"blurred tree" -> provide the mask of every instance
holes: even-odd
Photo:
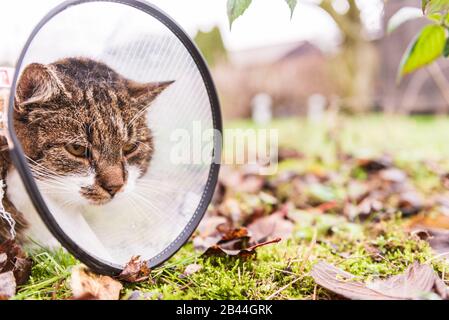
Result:
[[[357,0],[345,0],[347,8],[347,10],[337,10],[336,0],[323,0],[315,2],[307,2],[307,4],[317,5],[330,15],[341,31],[343,39],[340,52],[333,61],[333,69],[336,74],[335,79],[339,87],[342,96],[340,101],[351,110],[359,111],[366,110],[373,106],[374,85],[378,63],[377,51],[367,35],[363,21],[361,9],[357,4]],[[231,27],[234,20],[244,13],[253,0],[228,0],[228,14]],[[294,0],[285,0],[293,14],[298,1]]]
[[[205,58],[207,62],[211,67],[215,66],[218,62],[223,62],[227,60],[227,51],[224,44],[220,30],[217,26],[207,32],[199,31],[196,35],[194,40],[197,45]]]
[[[342,95],[342,101],[343,105],[351,110],[358,111],[367,110],[372,107],[375,85],[376,72],[378,69],[378,53],[372,41],[368,39],[361,15],[361,11],[355,0],[347,0],[348,9],[344,12],[337,11],[334,5],[334,0],[322,0],[319,6],[331,16],[339,28],[343,37],[340,51],[335,58],[333,62],[333,69],[336,74],[335,79]]]

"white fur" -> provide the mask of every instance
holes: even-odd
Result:
[[[117,194],[111,201],[101,206],[90,205],[86,198],[81,195],[79,188],[93,184],[95,175],[92,173],[84,177],[78,176],[69,176],[60,178],[57,182],[36,180],[48,207],[62,229],[70,237],[81,247],[100,258],[111,260],[111,254],[98,237],[97,233],[93,230],[89,221],[95,220],[95,215],[106,214],[112,216],[123,213],[123,209],[129,194],[134,191],[141,170],[131,165],[128,169],[128,178],[123,190]],[[23,213],[29,225],[25,235],[42,246],[53,248],[61,246],[58,242],[50,233],[40,218],[28,196],[17,171],[13,169],[8,173],[6,182],[8,187],[7,192],[9,198],[19,211]]]

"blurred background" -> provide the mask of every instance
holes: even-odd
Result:
[[[393,152],[404,158],[447,156],[446,115],[449,110],[449,83],[445,75],[449,63],[443,59],[406,77],[398,84],[396,80],[397,71],[402,55],[420,28],[426,23],[425,19],[411,21],[401,25],[392,35],[386,32],[387,21],[399,8],[408,5],[420,8],[420,0],[308,0],[300,1],[291,18],[289,7],[281,0],[255,0],[246,12],[234,22],[231,30],[227,15],[226,0],[154,0],[150,1],[172,16],[192,36],[204,55],[212,71],[219,93],[226,126],[266,126],[278,128],[282,145],[298,148],[307,153],[321,152],[325,143],[337,139],[338,148],[358,154]],[[20,51],[32,28],[51,8],[63,1],[57,0],[19,0],[0,2],[0,66],[13,67]],[[65,34],[55,34],[55,41]]]
[[[449,96],[443,92],[447,84],[435,68],[419,71],[406,79],[396,86],[396,71],[405,48],[424,22],[416,21],[404,24],[393,34],[386,36],[386,22],[391,15],[404,5],[420,7],[420,0],[392,0],[385,3],[381,0],[357,1],[338,0],[332,1],[300,1],[291,19],[288,6],[280,0],[256,0],[244,15],[236,20],[231,31],[226,13],[226,0],[153,0],[152,2],[177,20],[196,41],[211,66],[222,100],[223,112],[226,118],[250,117],[253,103],[264,100],[253,100],[260,94],[264,94],[271,99],[272,113],[277,117],[308,114],[308,110],[321,104],[327,106],[336,103],[349,112],[378,111],[410,114],[425,113],[448,113]],[[0,66],[13,66],[29,33],[37,22],[53,7],[63,1],[55,0],[20,0],[16,1],[2,1],[0,7],[2,14],[0,21]],[[444,71],[448,64],[440,60],[439,69]],[[55,40],[62,35],[55,35]]]

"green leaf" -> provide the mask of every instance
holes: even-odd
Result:
[[[448,56],[449,58],[449,38],[447,38],[445,44],[445,46],[443,52],[443,56],[447,58]]]
[[[422,18],[423,14],[419,8],[413,7],[404,7],[399,10],[392,16],[388,22],[387,30],[388,34],[392,32],[404,23],[411,20],[418,18]]]
[[[239,16],[240,16],[245,12],[250,5],[252,1],[253,0],[228,0],[227,3],[227,12],[230,25],[231,28],[233,23]]]
[[[423,8],[423,12],[427,15],[435,14],[436,13],[440,13],[444,14],[448,12],[449,10],[449,0],[423,0],[422,3]]]
[[[412,72],[419,68],[432,62],[442,54],[446,43],[446,32],[443,26],[437,25],[426,25],[420,32],[414,40],[410,44],[402,59],[399,69],[398,76],[399,81],[403,76]]]
[[[428,14],[426,17],[430,20],[436,23],[440,23],[442,20],[442,14],[440,13],[431,13],[433,14]]]
[[[292,17],[297,4],[297,0],[285,0],[289,7],[291,12],[291,19]]]

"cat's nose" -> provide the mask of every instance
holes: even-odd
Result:
[[[125,183],[125,179],[123,169],[117,166],[110,167],[104,168],[98,176],[101,187],[105,190],[112,196],[113,196],[122,189]]]
[[[122,185],[105,186],[102,187],[112,196],[114,196],[117,192],[121,191],[119,190],[123,187],[123,183]]]

